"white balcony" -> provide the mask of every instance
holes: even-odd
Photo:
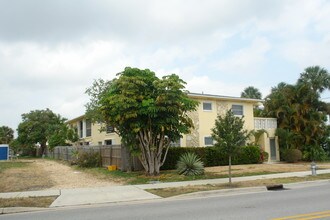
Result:
[[[272,129],[276,129],[277,127],[277,119],[275,118],[254,118],[254,128],[257,130],[263,129],[267,130]]]

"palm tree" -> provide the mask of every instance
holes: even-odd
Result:
[[[1,126],[0,129],[0,144],[8,144],[13,140],[14,136],[14,130],[7,126]]]
[[[302,83],[307,84],[312,88],[314,92],[317,92],[321,93],[326,89],[330,89],[330,76],[328,72],[325,68],[321,68],[320,66],[312,66],[306,68],[303,73],[300,74],[300,78],[298,80],[298,84]]]
[[[247,98],[258,99],[262,99],[262,95],[260,91],[256,88],[252,86],[248,86],[250,87],[245,88],[241,94],[241,98]]]

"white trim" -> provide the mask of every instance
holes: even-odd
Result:
[[[243,104],[236,103],[232,103],[231,108],[230,108],[234,115],[238,117],[241,117],[245,115],[245,109]],[[238,106],[242,106],[242,115],[234,114],[233,109],[233,107],[234,105]]]

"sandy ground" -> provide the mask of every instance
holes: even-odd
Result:
[[[56,161],[48,160],[36,159],[38,160],[17,160],[28,163],[29,165],[21,168],[7,169],[1,173],[0,184],[0,192],[27,191],[53,189],[76,188],[94,187],[113,186],[122,184],[119,180],[115,181],[111,181],[111,179],[100,179],[90,174],[78,171],[69,166]]]
[[[67,188],[75,188],[96,187],[109,186],[120,185],[120,183],[115,181],[103,180],[97,178],[91,174],[86,173],[75,170],[69,166],[63,164],[56,161],[46,160],[36,160],[35,162],[37,166],[41,167],[53,182],[55,184],[50,189],[57,188],[55,189],[62,188],[60,189]]]

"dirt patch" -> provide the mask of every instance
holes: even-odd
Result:
[[[265,173],[270,172],[274,173],[289,172],[310,171],[310,163],[297,163],[293,164],[283,163],[276,163],[272,164],[264,164],[242,165],[233,165],[232,168],[232,172],[233,174],[254,173]],[[218,166],[216,167],[206,167],[205,170],[206,172],[210,172],[218,174],[227,174],[228,172],[228,166]],[[317,165],[319,169],[330,169],[330,163],[319,163]]]
[[[121,183],[117,181],[106,180],[98,178],[91,174],[79,171],[78,171],[67,165],[60,163],[56,161],[48,160],[36,160],[35,162],[37,166],[42,167],[49,177],[55,184],[50,189],[67,188],[76,188],[95,187],[112,186],[117,185],[121,185]]]
[[[105,180],[94,176],[94,175],[78,171],[69,166],[56,161],[49,160],[43,159],[37,159],[33,160],[24,160],[12,161],[12,163],[23,162],[24,166],[17,167],[13,167],[9,169],[6,169],[1,172],[0,187],[0,192],[30,191],[50,189],[77,188],[94,187],[110,186],[117,185],[121,185],[121,183],[117,181]]]
[[[24,166],[15,168],[8,169],[4,170],[1,174],[0,187],[0,192],[26,191],[43,190],[54,186],[54,182],[52,180],[42,168],[32,161],[24,161]]]

